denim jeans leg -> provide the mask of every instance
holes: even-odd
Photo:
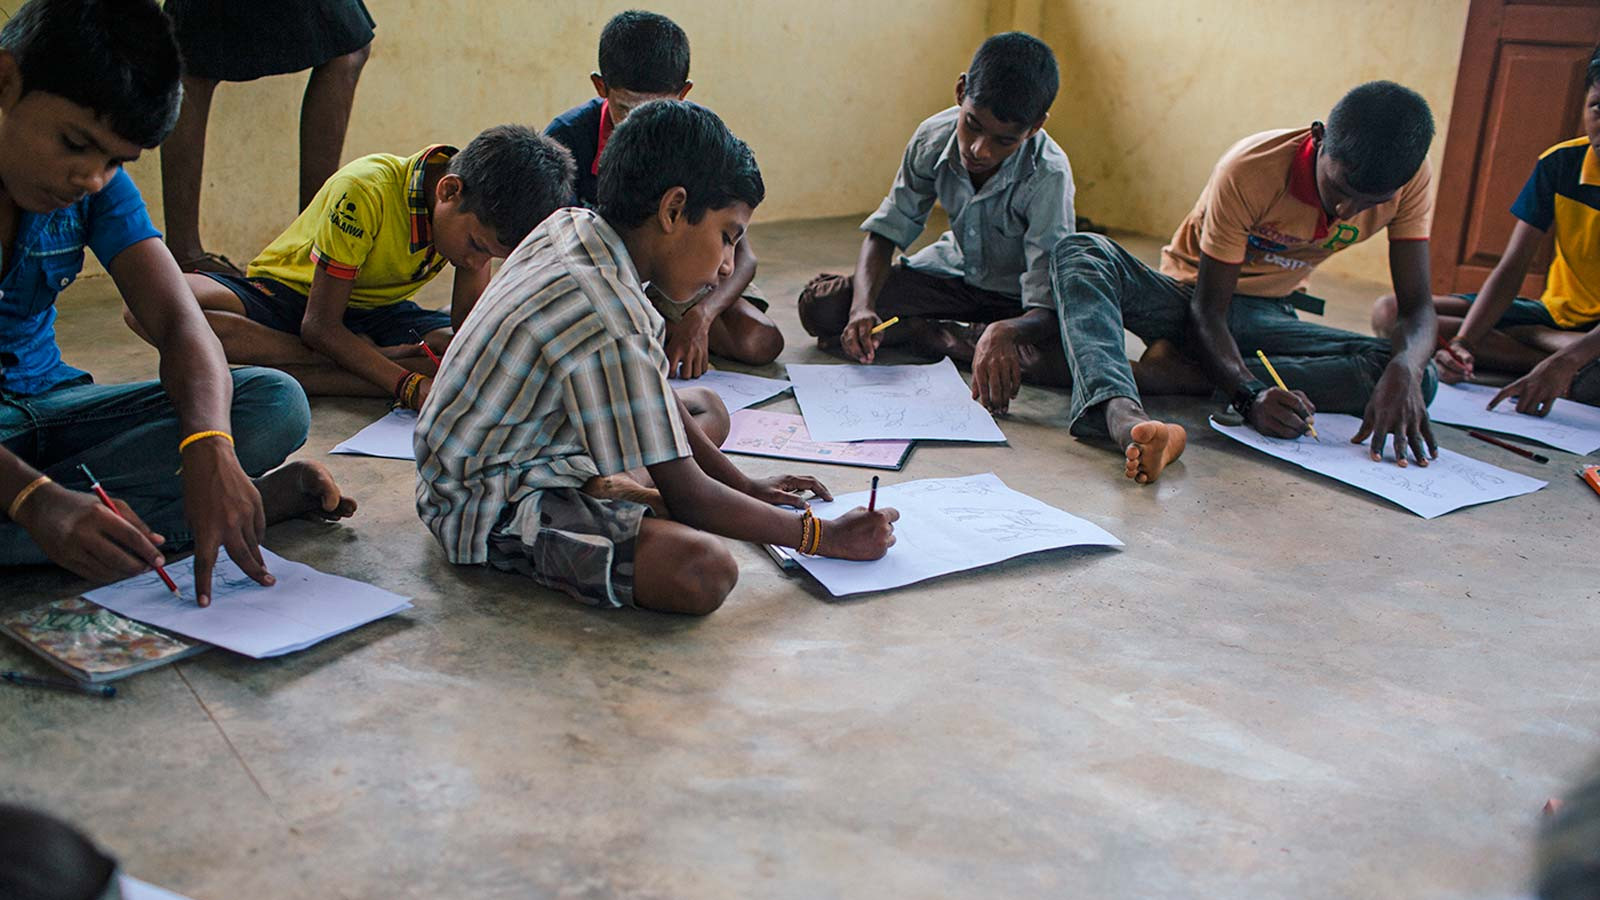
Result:
[[[1052,257],[1052,278],[1063,347],[1073,375],[1070,413],[1071,433],[1080,436],[1105,436],[1108,428],[1098,408],[1113,398],[1140,399],[1127,353],[1125,329],[1146,341],[1183,339],[1189,289],[1152,269],[1102,234],[1080,233],[1065,238],[1056,245]]]
[[[1390,341],[1300,320],[1288,300],[1236,295],[1229,309],[1229,327],[1247,366],[1255,377],[1270,385],[1271,379],[1255,352],[1259,349],[1266,354],[1290,389],[1304,391],[1319,411],[1363,415],[1367,404],[1392,355]],[[1424,371],[1423,390],[1425,400],[1431,401],[1438,382],[1431,362]]]
[[[32,419],[32,430],[8,440],[5,445],[65,487],[87,491],[89,484],[77,466],[88,465],[110,495],[125,500],[151,528],[167,538],[166,550],[181,550],[193,541],[185,518],[177,445],[183,437],[175,408],[158,381],[110,386],[80,385],[17,400]],[[234,399],[230,418],[241,467],[254,478],[277,466],[304,442],[309,428],[309,410],[303,391],[290,376],[274,370],[250,367],[233,371]],[[0,565],[46,562],[45,557],[20,526],[6,521],[0,528]]]

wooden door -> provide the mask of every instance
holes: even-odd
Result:
[[[1600,0],[1471,0],[1440,178],[1433,235],[1433,290],[1440,294],[1476,291],[1499,259],[1515,223],[1509,208],[1528,177],[1540,153],[1560,141],[1582,136],[1581,114],[1587,63],[1600,39]],[[1522,288],[1523,297],[1541,294],[1553,243],[1548,239]]]

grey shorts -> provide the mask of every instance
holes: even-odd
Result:
[[[634,607],[635,553],[643,518],[652,513],[646,505],[624,500],[599,499],[568,487],[537,492],[507,510],[488,538],[489,564],[503,571],[524,574],[543,586],[557,589],[584,602],[602,608]]]

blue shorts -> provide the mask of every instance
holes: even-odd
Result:
[[[452,322],[449,311],[425,309],[408,300],[373,309],[348,308],[342,322],[353,333],[370,337],[379,347],[418,343],[419,338],[434,330],[451,328]],[[226,274],[201,272],[232,291],[241,301],[250,320],[279,331],[299,335],[308,299],[292,287],[270,278],[247,278]]]
[[[1498,329],[1532,325],[1564,330],[1587,330],[1587,327],[1570,329],[1565,329],[1557,323],[1550,314],[1547,307],[1540,301],[1521,297],[1516,297],[1511,305],[1496,323],[1494,327]],[[1476,299],[1478,294],[1474,292],[1454,295],[1472,304]]]

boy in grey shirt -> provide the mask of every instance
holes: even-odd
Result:
[[[972,363],[973,396],[994,412],[1005,412],[1023,380],[1056,386],[1070,383],[1056,323],[1049,262],[1056,243],[1074,232],[1073,183],[1068,157],[1042,129],[1060,80],[1050,47],[1032,36],[1013,31],[986,39],[956,83],[956,105],[925,120],[912,137],[889,195],[860,228],[867,233],[853,276],[820,275],[799,296],[801,324],[826,347],[837,343],[849,357],[870,364],[880,344],[905,344],[923,352]],[[907,248],[922,231],[936,199],[945,209],[952,227],[937,242],[892,265],[894,250]],[[900,322],[875,334],[873,328],[898,315]]]

